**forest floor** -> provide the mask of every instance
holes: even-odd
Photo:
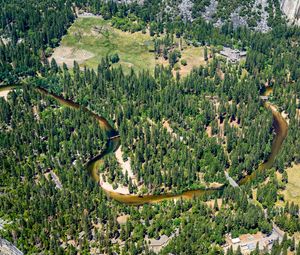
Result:
[[[286,188],[283,192],[284,196],[286,201],[293,202],[296,204],[300,205],[300,164],[296,164],[286,170],[288,175],[288,182],[286,186]]]
[[[137,71],[145,69],[153,71],[156,64],[161,64],[168,67],[168,60],[161,58],[155,59],[154,46],[154,37],[149,36],[149,30],[147,33],[137,32],[133,33],[129,32],[124,32],[111,26],[110,22],[97,17],[79,17],[69,29],[67,34],[62,38],[61,45],[54,49],[54,54],[48,59],[55,58],[58,64],[61,65],[65,62],[68,67],[72,67],[74,61],[77,61],[81,67],[85,66],[96,69],[102,58],[110,54],[119,53],[120,61],[112,65],[115,67],[122,66],[125,73],[128,73],[132,67]],[[185,59],[187,63],[186,67],[180,64],[180,58],[177,64],[180,68],[179,72],[181,76],[187,75],[194,67],[207,64],[204,60],[204,48],[188,45],[183,42],[181,54],[181,59]]]

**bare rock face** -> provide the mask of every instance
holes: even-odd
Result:
[[[183,1],[179,4],[178,8],[179,6],[179,11],[182,18],[187,21],[192,21],[192,11],[191,11],[193,6],[193,2],[189,0],[181,0]]]
[[[255,2],[254,9],[257,10],[258,10],[260,5],[261,9],[261,16],[259,21],[256,27],[255,28],[256,31],[267,32],[271,29],[268,25],[268,19],[269,15],[266,10],[266,9],[268,6],[268,0],[256,0]]]
[[[281,9],[285,15],[286,15],[289,20],[291,24],[300,25],[300,0],[281,0]]]

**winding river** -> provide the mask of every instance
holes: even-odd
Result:
[[[100,127],[106,131],[108,138],[106,149],[100,154],[89,161],[86,166],[93,180],[99,183],[100,179],[98,171],[103,162],[103,158],[107,155],[117,150],[120,145],[120,137],[118,133],[109,123],[106,119],[94,113],[88,109],[70,100],[65,99],[62,97],[54,94],[42,88],[36,88],[40,93],[55,99],[61,104],[76,109],[82,109],[98,121]],[[211,193],[220,191],[226,186],[224,185],[218,188],[212,188],[193,190],[184,192],[178,195],[173,194],[149,195],[140,196],[132,194],[128,195],[110,191],[103,189],[107,195],[116,201],[130,205],[139,205],[147,203],[154,203],[169,199],[192,199],[195,197],[211,194]],[[265,102],[265,107],[270,109],[272,111],[273,119],[273,125],[275,132],[275,137],[272,144],[271,154],[265,162],[259,165],[258,169],[251,174],[244,177],[238,183],[239,185],[243,185],[255,177],[258,172],[271,168],[279,151],[288,131],[288,125],[286,121],[278,111],[277,111],[275,106],[268,102]],[[9,87],[4,87],[0,88],[0,91],[9,90],[13,89],[15,87],[11,86]],[[268,88],[264,94],[267,96],[272,93],[272,89]]]

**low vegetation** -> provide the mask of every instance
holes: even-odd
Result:
[[[174,38],[173,43],[169,44],[165,59],[154,54],[156,41],[161,39],[158,37],[151,37],[148,32],[143,33],[142,31],[134,32],[122,31],[112,26],[110,21],[104,20],[98,17],[82,17],[77,19],[69,29],[67,34],[63,37],[59,47],[55,48],[53,56],[50,58],[55,58],[58,64],[62,65],[65,62],[68,66],[72,67],[74,61],[78,62],[81,67],[86,66],[96,69],[101,59],[107,56],[110,58],[117,54],[119,58],[118,61],[113,61],[113,67],[117,67],[121,65],[124,71],[128,73],[132,67],[137,71],[146,70],[154,71],[155,65],[159,64],[175,66],[168,61],[169,53],[176,49],[181,50],[181,57],[187,61],[185,65],[178,63],[180,67],[178,70],[180,74],[185,76],[195,67],[206,64],[203,57],[203,47],[188,46],[183,40],[179,48],[179,40]],[[173,62],[179,62],[176,58]]]

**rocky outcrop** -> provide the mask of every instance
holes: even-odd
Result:
[[[281,8],[282,12],[286,15],[291,24],[300,25],[300,0],[281,0]]]
[[[266,10],[268,6],[268,0],[256,0],[255,2],[254,9],[255,11],[259,10],[259,6],[261,7],[260,10],[261,16],[258,22],[256,27],[255,28],[256,31],[267,32],[271,29],[268,25],[268,19],[269,15],[267,11]]]
[[[189,0],[181,0],[183,1],[179,4],[178,8],[179,6],[179,11],[182,18],[186,21],[192,21],[192,12],[193,2]]]
[[[253,28],[257,31],[266,32],[271,29],[268,25],[268,14],[267,10],[268,6],[268,0],[255,0],[248,4],[244,4],[243,2],[232,12],[230,16],[227,20],[232,22],[235,27],[243,26],[247,26],[248,24],[249,15],[240,15],[241,8],[245,8],[247,5],[248,13],[256,13],[256,16],[260,15],[259,19],[257,19],[257,25]],[[168,13],[175,17],[179,14],[184,20],[192,21],[192,15],[193,7],[195,0],[177,0],[172,1],[162,0],[162,7],[165,3],[165,8],[161,8]],[[294,25],[300,25],[300,0],[279,0],[281,10],[286,16],[290,24]],[[209,0],[209,4],[206,6],[205,11],[199,13],[204,19],[208,21],[213,22],[215,26],[220,26],[224,23],[220,19],[214,20],[213,18],[216,13],[219,0]],[[136,2],[139,4],[143,4],[145,0],[112,0],[119,3],[129,3]]]

